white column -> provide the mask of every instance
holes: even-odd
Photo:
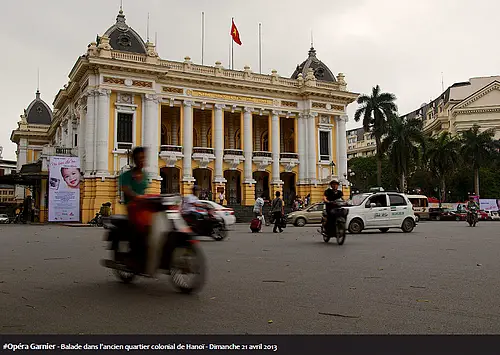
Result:
[[[310,183],[312,184],[316,183],[317,176],[316,171],[317,173],[317,165],[318,159],[317,155],[316,142],[317,131],[316,126],[316,118],[317,114],[310,113],[307,120],[308,122],[308,135],[307,139],[308,143],[308,166]]]
[[[143,145],[147,151],[147,170],[151,179],[159,179],[158,157],[159,147],[158,131],[159,129],[159,100],[156,95],[146,94],[145,97],[145,107],[146,111],[144,115],[144,135],[145,139]]]
[[[192,163],[193,141],[193,110],[192,108],[193,102],[189,101],[183,101],[183,121],[183,151],[184,155],[183,160],[183,182],[193,182],[194,180],[192,176],[192,168],[191,161]]]
[[[273,111],[272,114],[271,132],[272,136],[272,156],[273,160],[272,167],[272,184],[281,184],[280,173],[280,128],[279,111]]]
[[[244,165],[244,182],[248,184],[254,184],[255,180],[253,179],[252,168],[253,150],[252,127],[252,108],[246,107],[244,109],[243,127],[244,143],[243,151],[244,149],[244,156],[245,160]]]
[[[337,148],[339,160],[338,161],[338,166],[339,178],[344,180],[344,178],[347,183],[349,176],[345,177],[344,174],[347,174],[347,154],[346,131],[346,123],[348,119],[348,115],[341,115],[337,121],[338,130],[337,131],[337,135],[336,139],[338,143]]]
[[[95,98],[96,92],[92,90],[88,92],[87,101],[85,123],[85,138],[84,136],[85,144],[85,175],[88,176],[92,174],[94,170],[94,161],[95,143],[94,145],[95,133],[94,127],[95,119]]]
[[[214,126],[215,130],[214,134],[215,142],[214,146],[215,160],[215,183],[225,183],[226,181],[223,174],[223,156],[224,152],[223,129],[223,115],[225,106],[217,104],[215,106],[215,113]]]
[[[20,138],[17,160],[17,170],[18,174],[20,172],[23,165],[27,163],[27,158],[28,142],[26,138]],[[16,185],[16,193],[15,191],[16,197],[15,195],[16,200],[20,200],[25,198],[26,196],[26,189],[24,186],[20,185]]]
[[[306,152],[306,122],[303,114],[300,114],[298,118],[298,145],[299,167],[299,183],[304,183],[307,178]]]
[[[85,154],[85,121],[86,123],[85,116],[85,111],[84,109],[85,99],[80,99],[79,104],[78,110],[79,118],[77,121],[78,126],[77,127],[77,132],[78,136],[77,142],[78,154],[80,161],[82,171],[86,170],[84,165]]]
[[[106,89],[98,90],[98,110],[97,121],[96,144],[97,172],[97,176],[101,177],[109,175],[108,158],[109,126],[110,98],[111,90]]]

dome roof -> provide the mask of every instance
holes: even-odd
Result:
[[[122,51],[145,54],[147,53],[146,46],[144,42],[138,33],[126,24],[125,17],[121,8],[116,19],[116,23],[108,29],[104,34],[109,37],[112,49]]]
[[[317,80],[332,82],[336,82],[336,78],[328,67],[316,57],[316,51],[312,46],[309,51],[309,56],[302,64],[298,65],[291,77],[293,79],[297,79],[299,74],[302,73],[303,77],[305,78],[309,68],[312,68],[315,76]]]
[[[25,112],[26,118],[28,124],[43,124],[50,125],[52,120],[52,111],[48,105],[40,98],[40,93],[37,89],[36,98],[32,101],[28,107]]]

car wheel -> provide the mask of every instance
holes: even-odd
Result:
[[[358,218],[355,218],[357,219],[352,220],[349,225],[349,232],[352,234],[360,234],[364,227],[362,220]]]
[[[436,221],[440,221],[441,220],[441,216],[438,215],[435,217]]]
[[[401,229],[404,231],[402,232],[408,233],[412,232],[415,226],[415,222],[410,218],[407,218],[403,221]]]
[[[295,226],[300,227],[304,227],[306,224],[306,220],[303,218],[298,218],[295,222]]]
[[[380,231],[383,233],[387,233],[389,230],[389,228],[380,228]]]
[[[460,221],[460,217],[456,217],[455,219],[456,221]]]
[[[419,215],[415,215],[415,220],[417,223],[420,222],[420,218]]]

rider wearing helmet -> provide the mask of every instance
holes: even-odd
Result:
[[[327,219],[328,227],[331,228],[336,225],[334,223],[336,219],[334,211],[338,207],[337,200],[341,199],[343,195],[341,190],[338,190],[340,183],[335,179],[330,182],[330,187],[324,191],[324,201],[326,206]]]

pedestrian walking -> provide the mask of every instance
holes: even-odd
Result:
[[[282,220],[284,213],[284,207],[283,200],[280,198],[281,194],[278,190],[275,195],[277,197],[273,200],[272,205],[271,211],[274,221],[274,226],[273,231],[274,233],[278,233],[278,229],[281,234],[283,231],[281,224],[282,224]]]

